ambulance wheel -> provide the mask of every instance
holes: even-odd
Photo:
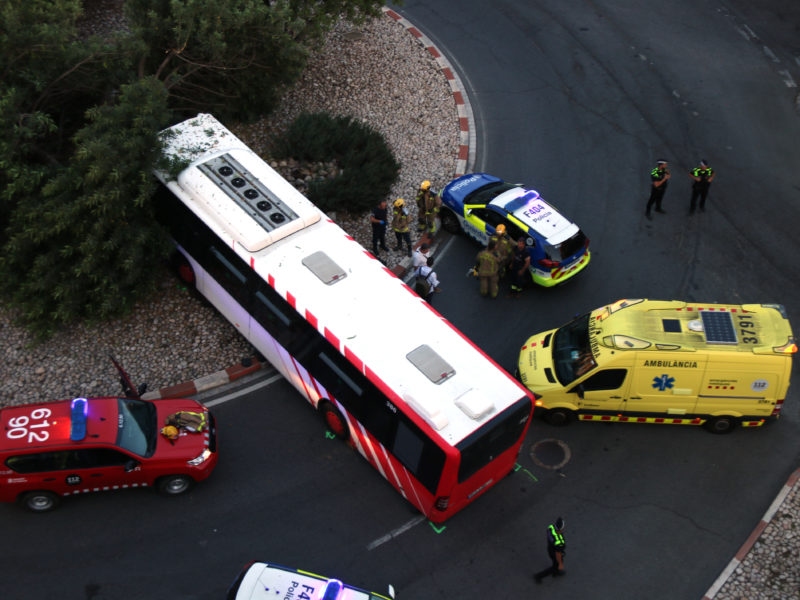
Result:
[[[567,425],[575,419],[575,415],[573,411],[565,408],[556,408],[550,410],[545,413],[544,418],[549,424],[556,426],[563,426]]]
[[[455,214],[448,210],[442,210],[440,215],[441,223],[443,228],[450,233],[455,234],[460,232],[460,227],[458,219]]]
[[[52,510],[58,506],[60,499],[56,494],[48,491],[33,491],[23,494],[21,497],[21,501],[26,508],[33,512],[46,512]]]
[[[714,417],[708,420],[705,424],[706,429],[711,432],[717,434],[725,434],[729,433],[735,429],[738,422],[734,417],[728,416],[720,416],[718,417]]]
[[[192,478],[186,475],[170,475],[159,479],[157,484],[158,490],[161,494],[172,496],[184,493],[192,487],[193,482]]]
[[[329,401],[321,401],[319,409],[326,425],[336,438],[346,441],[349,437],[349,429],[346,421],[339,410]]]

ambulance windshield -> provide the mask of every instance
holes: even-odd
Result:
[[[563,387],[567,387],[576,379],[582,376],[597,366],[591,351],[589,336],[589,322],[590,314],[579,317],[556,331],[553,344],[553,360],[556,376]]]
[[[142,457],[148,457],[152,455],[156,447],[157,435],[156,410],[154,405],[150,402],[128,398],[118,398],[118,428],[117,445]]]

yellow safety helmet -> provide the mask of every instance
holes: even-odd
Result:
[[[423,190],[427,190],[430,188],[431,184],[431,182],[427,180],[426,180],[421,183],[420,188]]]
[[[498,224],[496,228],[496,233],[499,234],[503,234],[506,232],[506,228],[504,224],[500,223],[502,224]]]
[[[175,439],[178,437],[179,433],[178,429],[174,426],[168,425],[161,429],[161,434],[170,439]]]
[[[404,200],[403,198],[398,198],[394,203],[394,207],[398,207],[397,208],[404,206],[405,201]]]

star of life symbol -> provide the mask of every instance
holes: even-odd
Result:
[[[675,380],[675,378],[671,377],[664,373],[661,377],[654,377],[652,387],[664,391],[669,388],[672,388]]]

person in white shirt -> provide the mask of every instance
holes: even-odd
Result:
[[[426,265],[430,250],[428,243],[423,243],[412,253],[412,266],[415,270],[422,266]]]
[[[441,291],[437,274],[432,268],[434,261],[433,257],[428,257],[425,265],[418,266],[415,272],[416,282],[415,286],[418,294],[430,304],[432,304],[433,294]],[[424,289],[427,283],[427,291],[420,289],[421,285]]]

